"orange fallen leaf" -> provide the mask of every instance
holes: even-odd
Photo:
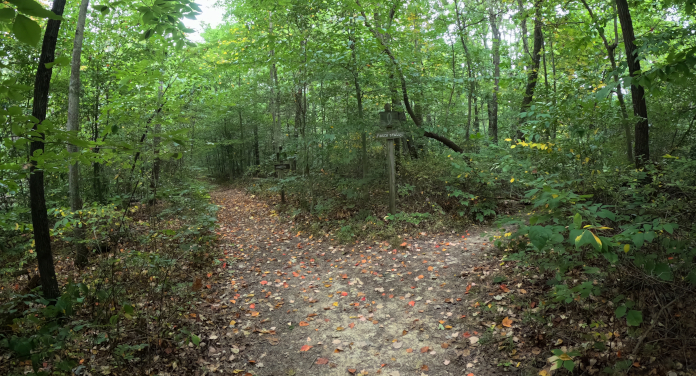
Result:
[[[411,301],[407,304],[413,307],[414,305],[415,307],[415,301]]]
[[[443,349],[447,349],[449,347],[449,343],[445,342],[446,343],[442,343],[441,346]]]
[[[307,345],[303,345],[305,346],[302,346],[300,350],[301,352],[305,352],[311,349],[314,346]]]
[[[408,353],[412,353],[413,351],[413,349],[411,348],[409,348],[405,351]]]
[[[421,370],[422,371],[429,371],[429,367],[426,365],[422,365]]]
[[[427,270],[429,271],[433,271],[434,268],[432,266],[428,266]]]
[[[513,321],[507,317],[505,317],[502,321],[502,325],[506,327],[511,327]]]
[[[422,279],[425,277],[423,275],[419,275],[418,278],[418,279]]]
[[[468,286],[466,288],[465,294],[468,294],[470,291],[472,285],[470,284],[468,284]]]
[[[309,326],[309,323],[304,321],[300,321],[299,324],[299,326],[303,327],[308,326]]]
[[[353,323],[351,323],[347,326],[352,329],[353,328],[355,327],[355,324]]]
[[[323,365],[328,364],[329,361],[328,358],[318,358],[316,362],[316,364]]]
[[[263,280],[259,283],[263,285],[269,284],[268,283],[268,281],[264,280]]]
[[[421,353],[425,353],[429,351],[430,348],[427,346],[423,347],[420,350]]]
[[[510,292],[510,291],[505,284],[501,284],[500,287],[500,289],[504,292]]]
[[[252,317],[256,317],[259,316],[260,313],[257,311],[252,311],[251,314]]]
[[[357,371],[357,369],[347,369],[347,371],[351,374],[355,374]]]
[[[407,244],[407,242],[403,242],[400,246],[405,247]]]

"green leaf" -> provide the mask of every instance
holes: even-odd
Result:
[[[535,247],[540,250],[544,247],[553,234],[552,230],[550,228],[543,226],[531,226],[529,229],[529,236],[530,240]]]
[[[576,213],[573,220],[574,225],[575,229],[581,229],[582,227],[582,218],[580,214],[578,213]]]
[[[622,305],[616,309],[615,312],[616,317],[619,318],[623,317],[626,314],[627,308],[625,305]]]
[[[196,346],[198,346],[200,343],[200,337],[197,336],[193,334],[191,334],[190,338],[192,343]]]
[[[7,0],[16,6],[18,11],[23,14],[36,17],[43,18],[48,18],[56,20],[62,20],[62,17],[57,15],[51,11],[46,9],[39,3],[33,0]]]
[[[56,58],[54,61],[49,63],[45,63],[46,68],[49,69],[56,65],[61,66],[69,66],[71,58],[67,56],[63,56],[63,57]]]
[[[644,234],[642,233],[637,233],[632,236],[632,240],[638,249],[639,248],[644,244]]]
[[[568,371],[572,372],[574,368],[574,362],[571,360],[567,360],[563,362],[564,369],[565,367]]]
[[[13,26],[12,32],[19,41],[33,46],[36,46],[39,42],[41,38],[41,29],[39,24],[25,16],[20,14],[16,16]]]
[[[0,20],[10,20],[14,18],[15,16],[15,10],[11,8],[2,8],[4,9],[0,9]]]
[[[613,221],[616,221],[616,217],[614,213],[606,209],[604,209],[597,213],[597,214],[599,217],[609,219]]]
[[[627,315],[627,324],[630,326],[639,326],[643,321],[642,312],[640,311],[634,310],[630,310]]]
[[[659,278],[666,281],[672,281],[673,279],[673,273],[670,267],[667,263],[657,263],[654,269],[654,274],[656,274],[658,278]]]
[[[669,234],[673,234],[673,233],[675,226],[674,224],[670,223],[667,223],[663,224],[663,229],[669,233]]]

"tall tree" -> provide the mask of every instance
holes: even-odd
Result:
[[[88,10],[89,0],[82,0],[80,4],[72,54],[70,83],[69,84],[68,112],[67,121],[67,130],[72,132],[79,133],[80,127],[80,101],[81,81],[80,74],[81,58],[87,10]],[[79,167],[77,162],[69,165],[69,191],[71,211],[76,212],[82,209],[82,202],[80,194],[79,181]],[[77,253],[75,262],[78,267],[86,266],[88,258],[87,249],[83,241],[84,237],[84,232],[83,227],[77,226],[74,228],[75,234]],[[78,152],[78,147],[70,143],[67,150],[74,155]]]
[[[497,11],[491,6],[489,9],[489,19],[492,35],[492,56],[494,83],[494,90],[490,97],[488,106],[489,120],[489,136],[492,140],[492,142],[497,144],[498,140],[498,99],[500,88],[500,52],[501,36],[499,27],[500,17]]]
[[[534,96],[535,89],[538,79],[541,57],[540,53],[543,45],[542,23],[541,12],[541,0],[537,0],[535,3],[535,14],[533,38],[533,49],[531,58],[531,66],[529,67],[526,87],[520,110],[520,113],[526,112],[530,106]],[[517,139],[524,139],[525,137],[520,127],[524,122],[524,118],[520,117],[517,128]]]
[[[636,81],[641,69],[639,57],[637,55],[637,48],[635,44],[635,37],[631,15],[627,0],[616,0],[616,5],[623,36],[627,62],[630,76],[633,78],[631,82],[631,93],[634,111],[634,115],[638,118],[634,127],[635,162],[636,168],[641,168],[649,159],[649,128],[647,108],[645,97],[645,89]]]
[[[44,297],[52,301],[59,297],[60,291],[56,277],[53,257],[51,249],[51,241],[45,195],[44,178],[44,171],[37,167],[38,159],[43,157],[45,134],[40,131],[38,136],[33,137],[30,146],[30,174],[29,181],[31,214],[38,265]],[[32,114],[41,124],[46,118],[52,69],[46,67],[47,63],[55,62],[55,52],[61,20],[49,19],[46,27],[35,80]],[[55,15],[62,16],[66,0],[54,0],[52,10]],[[35,132],[38,128],[38,123],[33,128]]]

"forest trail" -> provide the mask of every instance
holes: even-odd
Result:
[[[218,273],[201,292],[208,295],[209,309],[200,319],[214,325],[201,328],[201,347],[198,363],[211,373],[249,375],[459,375],[489,375],[495,373],[477,350],[478,332],[487,330],[466,317],[476,298],[467,288],[482,280],[475,273],[490,245],[484,235],[473,232],[459,235],[437,236],[422,233],[419,238],[405,238],[405,245],[390,245],[384,242],[362,242],[340,245],[327,236],[320,239],[293,232],[289,223],[282,223],[267,204],[239,190],[223,190],[212,193],[213,201],[222,207],[218,213],[221,248],[227,258],[218,269]]]

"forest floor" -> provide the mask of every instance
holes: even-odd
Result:
[[[187,350],[198,360],[186,366],[213,373],[250,375],[469,375],[494,375],[516,366],[508,360],[521,357],[513,347],[521,340],[516,335],[520,317],[511,309],[497,310],[506,316],[496,329],[482,323],[478,311],[494,298],[498,303],[523,286],[494,285],[490,271],[498,267],[498,258],[492,257],[492,245],[482,228],[461,234],[421,234],[416,237],[405,237],[402,244],[389,244],[385,242],[360,242],[340,244],[328,235],[320,238],[294,233],[291,223],[280,219],[268,204],[240,190],[224,189],[212,193],[213,201],[222,207],[218,213],[221,256],[221,266],[201,282],[202,304],[190,317],[199,323],[200,348]],[[512,344],[506,356],[485,352],[483,345],[502,339]]]

